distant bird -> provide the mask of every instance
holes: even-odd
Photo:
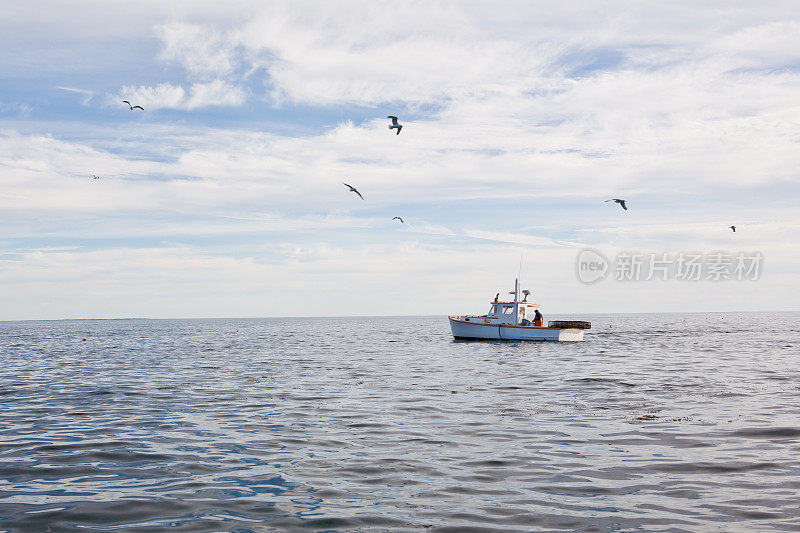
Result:
[[[95,180],[99,180],[100,179],[99,176],[93,174],[91,177]]]
[[[396,216],[391,220],[398,220],[402,223],[404,223],[403,219],[400,217]]]
[[[733,225],[729,226],[730,230],[731,228],[734,233],[736,232],[736,227]]]
[[[353,193],[357,194],[363,201],[364,199],[360,192],[354,187],[346,183],[342,182],[342,184],[349,188],[350,192],[355,192]]]
[[[623,209],[625,210],[629,209],[626,206],[626,200],[620,199],[612,199],[610,200],[606,200],[606,202],[610,202],[612,201],[616,203],[620,204]]]
[[[402,125],[398,124],[398,120],[396,116],[387,116],[387,118],[392,119],[392,125],[388,126],[390,130],[391,129],[397,129],[397,131],[396,135],[399,135],[401,130],[403,127]]]
[[[130,108],[130,110],[137,109],[137,108],[143,110],[144,110],[143,107],[139,106],[140,105],[132,106],[130,102],[125,100],[121,102],[128,104]]]

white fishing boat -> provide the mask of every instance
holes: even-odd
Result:
[[[522,291],[524,298],[520,301],[519,279],[516,279],[514,291],[509,293],[514,295],[514,301],[499,301],[499,293],[491,303],[489,311],[484,315],[472,315],[448,316],[454,339],[474,339],[552,341],[583,341],[585,329],[590,329],[591,323],[582,321],[550,321],[546,327],[540,323],[536,324],[533,319],[537,304],[527,302],[530,291]]]

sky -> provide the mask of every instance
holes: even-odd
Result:
[[[800,310],[800,149],[800,15],[794,2],[403,2],[141,2],[47,1],[8,4],[0,21],[0,320],[147,317],[153,318],[463,314],[485,312],[494,293],[510,291],[518,274],[545,314]],[[762,254],[758,280],[652,280],[580,282],[576,257],[588,247],[612,261],[621,254]],[[397,115],[404,127],[400,136],[388,129],[388,115]],[[356,185],[365,201],[348,191],[341,182]],[[628,211],[604,200],[626,198]],[[122,99],[145,107],[131,112]]]

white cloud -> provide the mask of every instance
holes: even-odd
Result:
[[[782,67],[789,64],[796,68],[800,62],[800,23],[796,20],[781,20],[772,22],[750,26],[731,33],[722,37],[710,46],[711,50],[724,54],[730,54],[741,67],[770,68]]]
[[[699,6],[684,4],[656,7],[647,4],[573,5],[539,7],[524,3],[509,3],[502,9],[482,4],[365,4],[359,1],[328,4],[299,2],[264,6],[252,10],[248,19],[231,25],[174,23],[157,27],[163,46],[160,58],[180,64],[194,76],[231,75],[238,66],[250,72],[261,69],[268,73],[271,96],[278,101],[317,105],[357,104],[366,105],[447,102],[465,97],[494,97],[548,91],[567,75],[591,78],[612,71],[634,68],[645,79],[660,80],[664,67],[672,67],[668,77],[679,74],[671,86],[676,86],[682,72],[708,68],[775,67],[797,63],[797,22],[787,18],[779,5],[754,12],[745,9],[720,11],[724,4]]]
[[[207,27],[194,24],[177,23],[156,26],[156,31],[162,43],[162,48],[159,58],[163,61],[170,63],[178,63],[194,76],[209,78],[224,76],[233,72],[237,65],[236,46],[226,35]]]
[[[132,105],[141,105],[147,110],[152,110],[166,108],[180,108],[184,107],[186,98],[186,92],[181,85],[173,85],[169,83],[164,83],[154,86],[123,86],[118,94],[109,98],[108,105],[116,105],[122,100],[126,100],[132,103]]]
[[[24,103],[18,102],[6,102],[0,101],[0,113],[13,115],[19,117],[27,117],[33,109],[32,107]]]
[[[57,89],[75,93],[82,94],[83,98],[81,100],[81,105],[85,106],[89,104],[94,96],[94,92],[90,90],[75,88],[58,86]]]
[[[422,173],[402,154],[412,149],[443,161],[450,155],[500,176],[517,172],[552,180],[556,175],[564,190],[587,186],[598,190],[652,188],[655,181],[669,180],[672,190],[692,191],[697,184],[747,186],[765,181],[797,181],[792,155],[800,138],[794,126],[800,119],[795,92],[800,73],[779,66],[797,67],[795,20],[770,21],[781,14],[780,6],[758,11],[728,10],[724,25],[716,25],[702,35],[685,30],[720,20],[720,6],[696,7],[687,21],[686,6],[661,7],[657,17],[652,7],[552,6],[546,10],[525,4],[511,4],[501,12],[485,6],[417,5],[395,4],[381,7],[360,3],[313,6],[302,4],[259,7],[248,21],[227,26],[175,24],[160,26],[166,56],[197,76],[225,72],[238,81],[235,66],[268,73],[268,90],[274,102],[323,106],[354,105],[382,106],[402,115],[404,105],[419,115],[426,105],[438,105],[425,122],[409,123],[398,140],[368,138],[360,133],[378,134],[380,122],[365,128],[343,125],[334,132],[340,147],[352,151],[344,136],[362,140],[357,150],[384,154],[391,141],[395,164]],[[170,106],[188,109],[207,99],[163,92]],[[235,105],[246,97],[228,88],[209,87],[205,90]],[[468,173],[462,177],[464,193],[475,193]],[[506,157],[484,157],[472,152],[507,152]],[[202,56],[210,57],[205,72]],[[327,138],[312,141],[332,145]]]
[[[246,96],[245,91],[241,88],[230,84],[221,80],[214,80],[206,83],[195,83],[191,85],[188,97],[185,103],[185,108],[189,110],[209,106],[238,106],[245,102]]]
[[[472,20],[473,14],[436,5],[385,5],[380,6],[349,2],[345,8],[341,5],[301,5],[294,9],[272,8],[256,16],[232,36],[246,50],[250,61],[268,71],[273,99],[318,105],[341,104],[374,105],[391,102],[416,103],[450,99],[460,92],[468,94],[503,84],[513,84],[536,75],[560,47],[543,44],[490,36]]]
[[[192,110],[204,107],[215,106],[239,106],[246,100],[246,93],[242,88],[222,80],[214,80],[209,82],[194,83],[189,86],[188,92],[180,85],[165,83],[154,86],[124,86],[117,95],[109,98],[107,103],[116,105],[120,100],[128,100],[134,105],[141,105],[146,111],[162,109],[175,109]]]
[[[551,239],[545,237],[541,237],[518,233],[489,231],[481,230],[467,230],[465,235],[473,238],[487,240],[505,244],[522,245],[528,247],[562,247],[566,244],[558,243]]]

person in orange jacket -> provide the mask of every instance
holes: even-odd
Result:
[[[542,327],[543,325],[543,317],[541,313],[540,313],[538,309],[535,310],[535,311],[533,323],[534,326]]]

